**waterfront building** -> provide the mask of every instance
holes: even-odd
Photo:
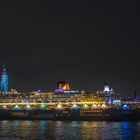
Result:
[[[5,65],[3,65],[3,68],[1,74],[1,92],[8,92],[8,76]]]

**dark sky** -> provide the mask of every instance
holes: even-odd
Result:
[[[54,88],[57,81],[62,80],[68,81],[73,89],[84,89],[92,91],[96,91],[98,89],[102,89],[104,82],[108,82],[110,86],[123,95],[132,95],[134,90],[137,89],[138,94],[140,95],[140,36],[140,2],[133,0],[121,1],[90,0],[69,0],[71,1],[63,0],[26,0],[28,1],[20,0],[4,0],[0,2],[0,65],[6,63],[8,70],[10,83],[10,87],[18,89],[20,91],[26,91],[35,90],[39,88],[46,90]]]

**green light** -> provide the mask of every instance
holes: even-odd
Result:
[[[40,109],[45,109],[46,106],[43,104],[41,106],[40,104]]]

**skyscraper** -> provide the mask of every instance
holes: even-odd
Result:
[[[3,67],[1,75],[1,92],[8,92],[8,77],[7,72],[4,64]]]

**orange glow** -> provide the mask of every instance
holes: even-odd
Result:
[[[59,84],[58,87],[63,90],[69,91],[70,89],[70,85],[68,84]]]

